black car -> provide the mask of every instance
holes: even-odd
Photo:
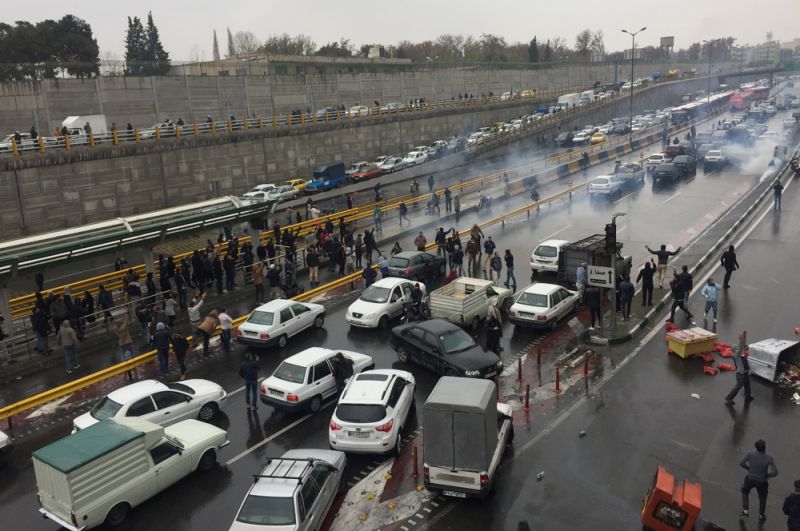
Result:
[[[440,375],[491,378],[502,372],[503,364],[497,355],[486,350],[475,342],[473,338],[459,326],[442,319],[433,319],[421,322],[413,322],[392,328],[390,344],[397,354],[399,360],[404,363],[413,362],[427,368]]]
[[[678,180],[681,174],[676,164],[671,162],[659,164],[652,173],[653,184],[667,181],[672,184]]]
[[[446,262],[445,258],[436,256],[423,251],[405,251],[395,255],[388,262],[389,276],[406,278],[412,280],[425,280],[426,267],[431,267],[434,278],[443,277],[446,271]]]
[[[695,176],[697,172],[697,162],[695,156],[685,155],[677,155],[672,159],[672,163],[676,166],[683,177]]]
[[[563,147],[567,147],[572,145],[572,140],[574,136],[574,132],[562,132],[555,137],[555,142],[557,146]]]

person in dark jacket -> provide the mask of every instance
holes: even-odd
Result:
[[[145,285],[146,291],[146,295],[148,298],[147,305],[152,304],[155,302],[157,291],[157,289],[152,272],[148,272],[146,278]]]
[[[377,272],[373,269],[371,261],[367,259],[367,263],[362,272],[362,276],[365,280],[365,288],[368,287],[374,283],[377,276]]]
[[[181,380],[185,379],[187,370],[185,363],[185,359],[187,355],[190,346],[188,341],[181,333],[173,333],[170,338],[172,348],[181,371]]]
[[[652,268],[650,262],[646,262],[643,269],[639,273],[636,280],[638,284],[641,280],[642,288],[642,306],[652,306],[652,297],[654,285],[653,284],[653,278],[656,270]]]
[[[50,332],[50,328],[47,315],[40,307],[35,307],[31,317],[31,325],[36,338],[36,350],[43,355],[47,355],[53,352],[49,347],[48,342],[48,336]]]
[[[338,352],[334,357],[333,364],[333,374],[335,381],[338,396],[343,391],[346,382],[348,378],[352,377],[354,372],[352,360],[344,357],[342,353]]]
[[[772,456],[766,454],[766,442],[760,439],[755,442],[755,451],[751,451],[744,456],[738,465],[748,471],[741,488],[742,498],[742,509],[741,518],[745,518],[749,517],[749,493],[754,487],[757,491],[759,500],[759,521],[763,522],[767,519],[765,514],[768,491],[768,479],[778,475],[778,471]]]
[[[623,316],[623,321],[626,321],[630,318],[631,306],[635,291],[634,287],[628,276],[625,276],[619,286],[621,307]]]
[[[113,305],[113,296],[111,292],[105,289],[104,285],[101,284],[99,287],[99,293],[98,291],[97,301],[99,305],[104,312],[104,323],[107,327],[109,320],[113,320],[113,316],[109,310]]]
[[[168,369],[168,356],[171,340],[169,331],[164,323],[158,322],[156,325],[156,330],[153,338],[153,342],[156,349],[159,365],[159,371],[162,375],[166,373]]]
[[[684,283],[680,281],[680,280],[676,274],[671,281],[670,286],[673,302],[672,302],[670,318],[667,321],[671,323],[674,322],[675,314],[676,309],[680,308],[685,312],[688,320],[693,323],[693,316],[685,305],[685,301],[687,294]]]
[[[274,264],[270,265],[270,266],[266,276],[269,283],[270,289],[270,300],[278,299],[281,295],[281,283],[280,270]]]
[[[49,303],[49,312],[53,322],[56,334],[58,334],[60,327],[64,320],[69,319],[69,311],[63,298],[61,295],[55,295]]]
[[[258,382],[259,372],[261,368],[257,356],[251,353],[244,362],[240,365],[239,374],[243,379],[245,383],[245,397],[248,411],[257,411],[258,389]]]
[[[788,531],[800,531],[800,480],[794,480],[794,492],[789,494],[785,499],[782,508],[783,512],[787,517],[787,527]]]
[[[225,291],[223,287],[223,269],[221,261],[220,262],[219,258],[216,254],[211,265],[211,270],[216,283],[217,290],[218,294],[223,294]]]
[[[44,277],[43,273],[40,271],[35,274],[35,282],[37,286],[37,290],[39,291],[43,291],[44,287]]]
[[[489,315],[486,321],[486,350],[499,354],[501,350],[500,343],[500,339],[502,336],[502,326],[494,314],[489,314]]]
[[[516,291],[517,286],[517,282],[514,273],[514,257],[510,250],[506,249],[504,259],[505,263],[507,272],[507,276],[505,284],[505,288],[510,288]]]
[[[589,285],[585,291],[585,296],[586,304],[590,311],[591,317],[591,323],[590,328],[594,328],[596,321],[599,325],[602,319],[601,312],[601,293],[598,287]]]
[[[459,245],[454,245],[454,251],[451,256],[452,264],[450,269],[457,271],[458,275],[463,275],[463,266],[464,252]]]
[[[374,237],[375,227],[370,230],[365,230],[363,239],[366,253],[366,257],[369,262],[373,261],[372,260],[372,252],[377,251],[379,255],[381,253],[377,246]]]
[[[739,269],[739,266],[736,255],[734,251],[734,246],[730,245],[727,251],[724,252],[721,257],[721,265],[726,271],[723,282],[723,288],[726,289],[730,287],[729,283],[733,272]]]

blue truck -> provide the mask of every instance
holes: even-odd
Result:
[[[347,176],[345,173],[345,168],[343,162],[328,164],[319,166],[314,169],[312,181],[307,184],[303,190],[307,193],[313,193],[330,190],[347,183]]]

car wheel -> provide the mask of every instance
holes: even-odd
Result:
[[[115,527],[121,525],[125,520],[130,509],[130,506],[126,503],[117,503],[108,513],[105,519],[105,524],[111,527]]]
[[[457,371],[452,367],[448,366],[444,368],[444,375],[447,376],[454,376],[452,377],[458,376],[458,375]]]
[[[205,422],[209,422],[215,417],[219,409],[216,403],[211,402],[204,405],[199,411],[198,415],[198,419]]]
[[[387,329],[389,326],[389,319],[387,315],[384,315],[379,319],[378,326],[381,329]]]
[[[217,463],[217,458],[215,450],[209,449],[202,455],[200,460],[198,464],[197,470],[204,472],[211,470]]]
[[[278,339],[277,343],[279,347],[279,348],[283,348],[287,345],[288,339],[286,335],[281,335]]]
[[[309,403],[309,410],[313,413],[315,413],[319,411],[321,407],[322,403],[322,399],[320,395],[316,395],[318,396],[313,397]]]
[[[403,363],[407,363],[408,361],[408,354],[406,350],[403,346],[399,346],[396,350],[397,356],[399,361]]]
[[[401,452],[402,448],[402,439],[403,435],[402,432],[402,428],[399,428],[396,440],[394,447],[393,452],[395,456],[399,456]]]
[[[321,328],[324,326],[324,322],[325,318],[324,314],[321,314],[316,317],[314,321],[314,327],[317,328]]]

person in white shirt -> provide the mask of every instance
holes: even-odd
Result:
[[[196,331],[201,323],[201,318],[200,309],[204,302],[205,293],[201,293],[192,300],[187,310],[192,330],[193,339],[196,339]]]
[[[227,308],[222,308],[218,318],[219,318],[221,333],[221,340],[223,352],[230,352],[230,347],[232,328],[232,318],[227,312]]]

